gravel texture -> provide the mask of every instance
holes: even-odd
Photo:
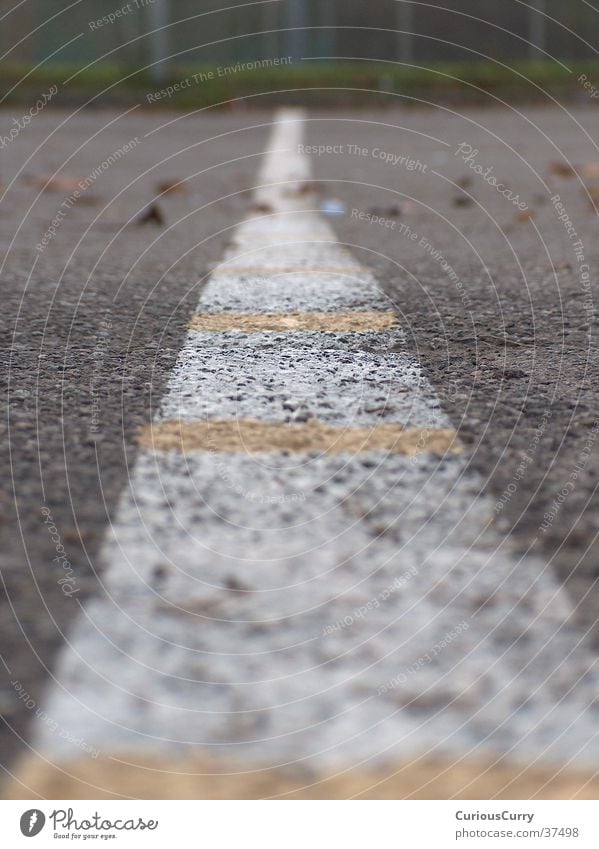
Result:
[[[79,607],[75,602],[98,590],[98,552],[109,517],[126,482],[138,427],[151,419],[185,337],[187,323],[210,265],[221,259],[230,230],[247,213],[257,162],[263,154],[268,127],[261,126],[270,116],[203,115],[187,117],[133,113],[124,117],[108,111],[70,113],[46,110],[1,154],[0,183],[4,188],[14,179],[0,206],[0,259],[3,263],[2,335],[5,390],[0,485],[2,510],[0,564],[2,577],[0,615],[4,664],[1,695],[3,764],[9,763],[29,725],[41,725],[34,708],[24,709],[25,692],[39,705],[47,674]],[[84,180],[111,154],[137,135],[142,142],[104,172],[69,210],[42,254],[34,249],[73,188],[42,192],[26,178],[61,171]],[[61,544],[76,579],[78,594],[67,597],[58,581],[66,576],[65,561],[52,562]],[[153,199],[164,213],[165,226],[132,223]],[[156,198],[157,182],[187,176],[186,192]],[[13,114],[7,110],[0,112],[0,126],[10,127]],[[55,525],[60,541],[54,542],[47,528]]]

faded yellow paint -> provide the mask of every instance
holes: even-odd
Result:
[[[239,266],[232,264],[219,266],[210,273],[212,278],[221,276],[226,277],[239,274],[257,274],[266,275],[289,274],[334,274],[348,276],[353,278],[366,276],[371,277],[370,272],[360,266],[355,267],[353,266],[325,267],[305,265],[297,266],[270,266],[266,265],[258,266]]]
[[[250,314],[229,312],[211,313],[199,313],[193,316],[190,323],[190,330],[217,332],[221,331],[234,332],[276,332],[313,331],[351,333],[383,331],[397,326],[397,321],[393,312],[372,311],[368,312],[335,312],[327,313],[311,312]]]
[[[371,427],[335,427],[314,420],[304,424],[271,423],[247,419],[194,422],[170,421],[149,425],[140,429],[139,442],[143,447],[161,451],[236,453],[257,454],[286,452],[299,453],[359,453],[369,451],[384,451],[411,456],[423,453],[456,454],[462,452],[454,429],[405,428],[395,424],[382,424]]]
[[[260,769],[222,760],[150,757],[122,751],[112,757],[86,758],[52,764],[30,755],[17,765],[15,778],[4,782],[3,799],[106,799],[125,798],[148,799],[259,799],[263,798],[312,799],[597,799],[599,795],[599,778],[591,771],[562,769],[558,766],[530,767],[504,759],[494,764],[480,760],[436,760],[424,758],[406,762],[390,763],[383,769],[339,771],[335,774],[299,768]]]

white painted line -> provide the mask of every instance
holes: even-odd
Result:
[[[570,603],[544,564],[532,557],[524,564],[488,529],[492,509],[462,457],[405,457],[378,452],[354,455],[319,455],[180,453],[141,451],[103,549],[106,594],[85,607],[58,665],[57,680],[43,707],[68,730],[108,757],[116,753],[147,755],[227,754],[246,766],[301,760],[315,767],[432,753],[514,752],[515,758],[589,762],[598,756],[595,660],[568,623]],[[189,332],[156,422],[249,418],[270,422],[318,420],[337,425],[400,423],[435,428],[449,425],[430,384],[407,353],[399,351],[401,332],[371,333],[368,352],[351,335]],[[273,246],[277,226],[320,241],[297,251],[297,261],[328,266],[350,263],[356,275],[305,273],[268,277],[234,272],[235,262],[248,266],[248,252],[233,246],[225,258],[231,272],[209,282],[200,311],[285,312],[389,309],[372,275],[335,244],[331,228],[309,209],[309,199],[282,187],[309,178],[309,162],[297,153],[302,124],[295,113],[286,112],[278,119],[256,196],[273,214],[253,216],[239,227],[240,242],[251,241],[251,253],[262,266],[282,252]],[[35,746],[52,759],[81,758],[81,750],[38,724]]]
[[[258,338],[253,348],[214,347],[211,338],[199,348],[197,336],[187,340],[183,358],[179,362],[170,382],[170,390],[163,402],[160,416],[161,420],[221,418],[258,418],[268,421],[292,421],[295,413],[337,425],[372,426],[380,422],[403,424],[409,427],[450,427],[449,421],[442,412],[437,398],[419,368],[409,356],[399,353],[377,354],[295,343],[286,337],[278,349],[262,351],[260,343],[264,334],[254,334]]]
[[[306,309],[308,305],[316,311],[348,311],[352,309],[390,309],[389,300],[380,293],[373,280],[356,276],[310,272],[306,273],[279,273],[271,275],[244,273],[240,275],[220,276],[217,282],[209,284],[201,304],[203,311],[219,312],[223,310],[261,312],[296,312]]]

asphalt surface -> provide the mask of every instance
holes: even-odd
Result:
[[[34,716],[34,708],[24,709],[24,692],[39,705],[40,695],[70,622],[80,609],[73,603],[98,589],[97,556],[107,522],[126,480],[135,449],[134,431],[150,420],[185,336],[187,323],[211,263],[219,261],[231,230],[248,209],[250,189],[269,127],[247,128],[269,119],[267,114],[250,119],[136,115],[115,121],[120,113],[46,113],[3,152],[0,179],[5,186],[17,175],[0,207],[4,289],[2,316],[3,375],[9,402],[2,424],[2,588],[3,680],[2,697],[4,765],[10,761]],[[35,249],[66,198],[112,154],[137,136],[141,143],[105,170],[69,210],[42,255]],[[157,197],[157,183],[189,178],[185,191],[156,199],[166,223],[137,225],[135,220]],[[59,168],[74,184],[42,192],[29,178],[53,174]],[[57,582],[71,574],[65,561],[51,562],[64,552],[77,584]],[[2,113],[3,124],[10,125],[12,114]]]
[[[176,118],[166,113],[117,118],[117,113],[68,113],[44,112],[3,154],[1,183],[23,169],[0,206],[4,292],[2,345],[8,367],[9,409],[2,457],[3,517],[0,556],[4,593],[1,615],[6,671],[2,697],[4,765],[15,755],[35,718],[23,694],[38,703],[81,600],[98,592],[98,550],[135,456],[135,431],[151,419],[178,354],[206,272],[221,258],[231,230],[250,209],[258,158],[264,149],[269,113]],[[592,646],[596,609],[597,550],[595,546],[598,402],[592,391],[597,359],[580,265],[590,263],[590,288],[595,291],[596,217],[577,177],[559,176],[549,163],[565,159],[581,166],[599,162],[593,139],[599,120],[594,110],[528,110],[524,117],[506,109],[456,113],[418,110],[352,114],[310,112],[307,143],[332,147],[312,160],[323,209],[342,213],[329,218],[340,240],[375,273],[399,316],[410,350],[441,399],[443,409],[469,449],[469,467],[477,472],[496,510],[496,530],[551,563],[575,602],[577,623]],[[63,172],[83,179],[136,136],[142,141],[103,172],[73,205],[41,254],[35,249],[73,186],[64,184],[44,193],[32,178],[51,173],[73,154]],[[462,141],[478,152],[476,161],[496,174],[535,214],[531,219],[453,153]],[[164,222],[132,223],[156,196],[156,183],[191,176],[186,190],[157,199]],[[581,262],[550,198],[558,192],[585,253]],[[414,158],[426,169],[380,160],[376,150]],[[52,562],[62,544],[71,569]],[[448,262],[462,285],[442,267]]]

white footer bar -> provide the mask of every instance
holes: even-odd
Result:
[[[221,847],[258,846],[262,849],[305,849],[309,846],[339,845],[345,849],[363,849],[368,846],[412,847],[483,846],[569,846],[581,849],[599,846],[599,807],[595,801],[365,801],[300,801],[267,801],[258,804],[248,801],[90,801],[67,802],[4,802],[0,804],[0,833],[2,845],[13,848],[25,844],[30,836],[36,837],[35,847],[56,846],[58,840],[103,844],[117,840],[119,846],[161,846],[192,847]]]

